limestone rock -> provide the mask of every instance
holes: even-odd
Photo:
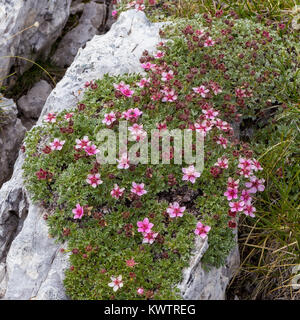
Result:
[[[28,92],[28,93],[20,98],[17,103],[19,111],[20,111],[25,118],[35,119],[39,119],[38,118],[47,99],[52,90],[51,86],[48,82],[44,80],[41,80],[35,84]]]
[[[62,281],[65,269],[68,266],[67,255],[60,252],[60,246],[57,245],[54,240],[48,237],[48,229],[43,219],[43,210],[39,207],[29,203],[29,208],[28,215],[24,223],[22,230],[12,243],[6,259],[6,275],[8,280],[6,294],[6,299],[55,299],[66,299],[63,288]]]
[[[240,263],[239,251],[237,246],[233,249],[227,258],[226,264],[220,268],[212,267],[209,271],[205,271],[202,267],[201,262],[202,257],[208,248],[207,240],[198,239],[195,246],[194,255],[191,259],[190,266],[183,271],[184,277],[182,283],[178,286],[181,291],[182,297],[186,300],[225,300],[225,292],[230,280],[238,268]]]
[[[18,112],[15,104],[12,100],[6,99],[0,96],[0,107],[1,111],[0,116],[0,187],[10,176],[12,172],[13,166],[17,157],[18,151],[21,145],[26,130],[19,119],[17,117]]]
[[[155,45],[161,40],[159,36],[159,30],[162,25],[161,23],[151,24],[147,19],[144,13],[130,10],[121,14],[117,22],[113,24],[111,30],[107,33],[103,35],[97,35],[90,41],[86,45],[85,49],[79,49],[74,61],[66,73],[64,77],[56,86],[49,97],[44,107],[40,118],[37,124],[41,124],[44,115],[50,112],[59,112],[67,108],[73,107],[77,104],[79,96],[77,90],[82,90],[85,82],[100,78],[107,73],[114,75],[139,72],[143,71],[140,67],[139,59],[145,49],[151,53],[156,50]]]
[[[66,34],[61,41],[52,59],[53,63],[63,68],[69,66],[73,61],[77,53],[79,48],[81,48],[95,35],[100,34],[101,30],[105,26],[106,18],[106,11],[107,9],[105,4],[91,2],[85,4],[83,8],[83,12],[78,25],[73,29]]]
[[[2,58],[9,56],[18,56],[29,59],[35,60],[39,57],[44,58],[50,53],[50,49],[52,45],[60,35],[63,28],[68,19],[71,0],[25,0],[6,0],[1,1],[0,16],[0,79],[4,78],[15,70],[18,74],[22,74],[27,68],[31,66],[31,63],[23,59],[9,58]],[[36,22],[40,25],[37,27],[32,27]],[[13,81],[13,76],[6,81]],[[27,31],[20,32],[25,29]]]
[[[82,0],[73,0],[71,4],[70,11],[70,15],[75,15],[79,13],[82,13],[84,8],[84,4]]]

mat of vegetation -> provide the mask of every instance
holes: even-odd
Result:
[[[256,211],[254,204],[259,193],[264,190],[263,169],[250,145],[236,139],[238,133],[233,130],[241,121],[254,120],[267,105],[282,109],[282,103],[295,94],[295,45],[287,40],[284,44],[277,32],[253,21],[222,15],[211,17],[206,15],[189,20],[178,20],[160,33],[163,39],[153,56],[145,51],[140,60],[146,75],[125,75],[117,77],[108,76],[85,84],[86,90],[84,99],[73,109],[57,114],[50,113],[45,118],[45,124],[29,132],[26,139],[26,158],[24,166],[24,179],[33,199],[46,208],[51,235],[62,241],[67,240],[72,268],[66,272],[65,284],[68,295],[74,299],[169,299],[181,298],[175,285],[180,282],[183,268],[188,265],[196,237],[208,238],[209,248],[202,259],[205,266],[221,266],[235,244],[233,231],[241,214],[253,220]],[[126,152],[121,151],[116,164],[101,164],[96,160],[101,144],[97,139],[98,131],[107,127],[118,133],[119,122],[128,120],[128,149],[139,145],[153,129],[158,129],[161,137],[166,129],[186,129],[202,133],[205,141],[205,155],[204,170],[201,175],[194,166],[183,162],[182,166],[174,164],[175,152],[174,147],[160,156],[171,161],[170,165],[135,164]],[[136,157],[143,151],[137,148]]]

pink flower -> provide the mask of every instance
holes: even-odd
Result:
[[[114,184],[114,187],[111,192],[111,196],[116,199],[118,199],[123,196],[125,188],[121,188],[116,184]]]
[[[134,90],[132,90],[129,88],[123,88],[120,90],[123,95],[127,97],[132,97],[132,96],[134,92]]]
[[[140,232],[144,234],[145,233],[149,233],[154,225],[153,223],[150,223],[148,218],[144,218],[144,220],[142,221],[138,221],[137,224],[138,228],[138,232]]]
[[[114,88],[118,91],[121,91],[121,89],[128,88],[129,88],[129,85],[127,85],[123,82],[125,81],[122,81],[118,84],[113,83],[115,84],[113,84]]]
[[[230,188],[238,188],[239,184],[239,180],[234,180],[234,179],[230,177],[228,178],[227,187]]]
[[[167,126],[165,122],[161,123],[157,123],[156,126],[159,131],[163,131],[167,129]]]
[[[250,178],[250,182],[246,182],[245,185],[249,190],[247,191],[250,193],[256,193],[258,191],[264,191],[265,187],[264,184],[265,180],[263,179],[259,179],[255,176],[253,176]]]
[[[225,121],[223,121],[220,119],[216,119],[215,121],[215,125],[219,130],[226,131],[230,129],[231,128],[229,124]]]
[[[149,62],[141,64],[141,66],[144,70],[148,71],[155,68],[156,66],[156,64],[153,64]]]
[[[141,88],[144,88],[147,83],[150,83],[150,80],[147,78],[142,78],[138,83],[137,81],[137,85]]]
[[[122,154],[120,159],[117,159],[118,164],[119,163],[117,167],[119,169],[128,169],[129,167],[129,160],[127,154],[128,153],[124,153]]]
[[[122,113],[122,117],[126,119],[127,120],[132,120],[132,119],[136,120],[144,113],[137,108],[131,108],[126,111]]]
[[[263,169],[261,166],[261,165],[256,159],[252,159],[252,164],[251,168],[256,172],[260,170],[264,170]]]
[[[89,174],[87,177],[86,182],[92,186],[94,188],[95,188],[99,185],[103,183],[103,182],[100,178],[100,174],[96,173],[98,174]]]
[[[122,275],[120,275],[117,277],[112,276],[111,278],[112,282],[108,284],[109,287],[113,287],[113,291],[115,292],[119,289],[123,287]]]
[[[212,129],[213,125],[212,121],[206,120],[205,120],[201,123],[195,123],[194,127],[196,131],[196,132],[200,132],[205,137],[210,130]]]
[[[57,150],[61,150],[65,142],[66,141],[60,141],[60,140],[56,138],[53,140],[54,141],[50,143],[50,147],[52,151]]]
[[[69,120],[73,117],[74,113],[68,113],[63,117],[67,120]]]
[[[203,97],[205,98],[207,94],[209,91],[205,86],[201,85],[201,86],[193,88],[193,90],[194,92],[199,94]]]
[[[118,15],[118,11],[117,10],[113,10],[112,13],[112,17],[114,17],[114,18]]]
[[[134,140],[138,141],[142,141],[147,135],[146,131],[143,130],[143,125],[139,125],[136,123],[132,125],[134,126],[128,128],[129,132],[130,130],[131,135],[134,139]]]
[[[171,218],[180,217],[184,216],[183,215],[184,210],[185,212],[186,207],[180,207],[179,203],[177,202],[173,202],[175,203],[170,204],[166,211],[168,211],[167,212]]]
[[[246,203],[244,204],[248,204],[251,203],[252,199],[248,190],[243,189],[241,193],[240,199]]]
[[[195,31],[196,35],[200,36],[204,35],[204,31],[205,30],[201,29],[202,30],[198,29],[196,30]]]
[[[236,189],[228,188],[226,192],[225,191],[224,196],[226,196],[228,201],[231,201],[233,199],[237,199],[238,197],[238,189]]]
[[[224,138],[221,134],[218,138],[217,136],[217,140],[216,143],[222,146],[223,146],[223,147],[225,150],[227,146],[227,142],[228,142],[226,138]]]
[[[244,158],[240,158],[239,161],[238,168],[246,169],[245,168],[251,169],[252,165],[252,161],[249,159]]]
[[[239,201],[235,202],[230,202],[229,205],[231,207],[230,211],[231,209],[231,212],[238,212],[243,211],[244,205],[245,205],[244,201]]]
[[[196,179],[196,178],[200,177],[200,173],[196,171],[195,167],[192,165],[187,168],[182,168],[182,172],[184,173],[182,180],[187,181],[189,181],[194,184]]]
[[[102,123],[108,125],[108,126],[112,124],[112,123],[116,121],[116,116],[114,112],[110,112],[109,114],[105,114],[104,116],[104,120],[103,118]]]
[[[257,211],[255,210],[257,209],[250,204],[246,204],[243,210],[244,214],[251,217],[255,217],[255,216],[254,212]]]
[[[228,159],[225,157],[221,157],[223,158],[218,158],[218,160],[215,164],[215,166],[217,166],[223,169],[228,169]]]
[[[44,121],[50,123],[55,123],[56,121],[56,114],[54,113],[47,113],[49,114],[44,117]]]
[[[133,267],[137,264],[134,260],[133,257],[132,259],[126,260],[126,265],[129,267]]]
[[[84,149],[88,146],[89,146],[91,142],[90,142],[88,137],[86,136],[84,136],[83,139],[79,140],[81,139],[76,139],[76,144],[75,149],[79,150]]]
[[[236,88],[235,91],[236,97],[241,98],[247,97],[246,96],[246,90],[240,88]]]
[[[208,233],[211,229],[211,227],[209,226],[205,226],[200,222],[198,222],[196,226],[196,228],[194,232],[195,234],[200,236],[203,240],[204,239],[206,238]]]
[[[84,208],[80,206],[79,202],[77,205],[76,203],[76,208],[73,209],[72,212],[74,215],[74,217],[72,218],[77,219],[81,219],[84,213]]]
[[[159,233],[155,233],[151,231],[147,233],[143,233],[144,239],[143,238],[143,243],[147,243],[152,244],[157,236],[158,234]]]
[[[214,42],[211,37],[208,37],[204,43],[204,47],[214,46],[213,45],[215,44],[215,40]]]
[[[222,90],[220,86],[216,83],[212,81],[210,82],[210,86],[215,95],[216,95],[222,92]]]
[[[144,294],[144,289],[140,287],[140,288],[137,289],[137,294],[142,295]]]
[[[157,101],[161,99],[162,95],[162,94],[158,92],[156,93],[151,96],[151,100],[153,101]]]
[[[172,80],[174,77],[174,72],[171,70],[167,72],[164,72],[163,71],[162,76],[161,80],[165,82],[168,81]]]
[[[165,53],[161,51],[157,51],[155,55],[153,56],[158,59],[159,59],[163,57],[164,57]]]
[[[245,177],[245,178],[249,178],[251,176],[252,172],[250,168],[251,167],[246,167],[248,168],[244,168],[239,171],[239,174]]]
[[[162,102],[173,102],[177,100],[177,96],[174,90],[172,89],[168,89],[168,88],[161,91],[166,95],[162,98]]]
[[[89,155],[93,155],[97,154],[100,150],[99,151],[95,145],[87,145],[89,146],[85,147],[85,149],[84,149],[87,154]]]
[[[215,117],[220,113],[212,108],[209,109],[204,110],[203,108],[202,112],[205,114],[205,118],[209,120],[209,119],[214,120],[215,118]]]
[[[147,193],[147,192],[144,188],[144,183],[138,184],[134,182],[132,182],[132,185],[131,192],[138,195],[139,196],[141,196]]]

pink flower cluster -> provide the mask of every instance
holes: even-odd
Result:
[[[125,84],[122,80],[119,84],[114,84],[115,89],[120,92],[121,92],[123,96],[130,98],[134,94],[134,90],[131,90],[129,85]]]
[[[133,140],[135,141],[143,141],[147,135],[147,133],[144,129],[143,131],[143,125],[140,125],[136,123],[134,123],[133,126],[128,128],[129,132],[130,130],[131,138],[135,139]]]
[[[141,232],[144,238],[143,241],[143,243],[147,243],[152,244],[155,240],[158,234],[153,231],[152,230],[152,226],[153,228],[154,224],[150,222],[148,218],[144,218],[144,220],[142,221],[138,221],[137,224],[138,228],[138,232]]]
[[[204,239],[206,238],[208,233],[211,229],[211,227],[210,226],[206,226],[204,225],[200,222],[198,222],[196,226],[196,228],[194,232],[195,234],[200,236],[203,240]]]
[[[227,189],[224,194],[229,202],[230,211],[230,215],[234,217],[238,212],[242,212],[246,215],[251,217],[255,217],[255,213],[256,209],[252,204],[252,199],[251,194],[255,194],[258,191],[264,191],[265,188],[264,183],[264,179],[260,179],[253,175],[252,176],[251,166],[257,170],[262,170],[260,165],[254,158],[255,164],[254,166],[252,159],[248,159],[240,158],[238,167],[243,169],[249,167],[250,181],[246,182],[245,185],[247,189],[242,189],[240,197],[238,196],[239,192],[238,188],[239,184],[239,180],[235,180],[232,178],[228,178]],[[236,200],[238,201],[231,201]]]
[[[137,108],[132,108],[128,109],[129,110],[123,112],[122,114],[122,118],[124,118],[126,120],[132,121],[134,122],[138,120],[139,118],[143,113],[142,111],[141,111]]]
[[[77,151],[84,150],[87,154],[87,155],[91,156],[92,155],[96,155],[99,151],[95,145],[89,140],[88,136],[85,136],[81,139],[76,139],[76,141],[75,150],[79,150]]]

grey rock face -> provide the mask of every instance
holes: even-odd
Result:
[[[28,93],[20,98],[17,103],[19,111],[22,112],[23,116],[26,118],[34,119],[38,119],[38,118],[47,99],[52,90],[52,88],[50,84],[46,81],[42,80],[38,82],[28,91]]]
[[[43,210],[39,207],[29,203],[29,208],[28,215],[23,225],[22,230],[16,237],[12,243],[6,259],[6,276],[8,280],[7,284],[6,295],[6,299],[66,299],[63,288],[63,278],[64,272],[68,265],[67,255],[60,253],[60,247],[51,239],[47,236],[48,232],[47,227],[43,219]]]
[[[155,45],[161,40],[159,36],[159,30],[163,24],[153,24],[148,21],[144,13],[131,10],[121,14],[117,22],[113,24],[109,32],[103,35],[96,35],[91,41],[87,42],[86,47],[79,50],[72,64],[61,81],[57,85],[51,93],[42,111],[41,117],[39,119],[38,124],[42,123],[43,116],[50,112],[58,112],[76,105],[80,96],[77,91],[82,89],[85,82],[100,78],[107,73],[114,75],[139,72],[143,71],[140,67],[139,59],[144,49],[150,52],[155,51]]]
[[[201,259],[208,248],[207,238],[205,241],[199,239],[195,246],[194,255],[191,260],[189,268],[183,271],[184,277],[182,283],[178,286],[181,291],[182,297],[186,300],[225,300],[225,292],[230,280],[239,266],[240,262],[240,258],[238,248],[238,246],[232,250],[227,259],[225,266],[218,268],[214,267],[207,271],[202,268]]]
[[[8,251],[11,243],[15,236],[22,228],[22,223],[26,217],[28,209],[27,197],[23,188],[22,169],[21,169],[23,161],[22,155],[21,154],[15,164],[14,171],[12,178],[4,184],[0,190],[0,258],[0,262],[3,262]]]
[[[70,15],[74,15],[82,12],[84,8],[84,2],[83,4],[82,0],[73,0],[71,4],[70,11]]]
[[[106,19],[106,6],[107,5],[93,2],[85,4],[83,8],[83,12],[78,25],[64,36],[59,45],[57,50],[52,58],[52,62],[57,65],[63,68],[69,66],[73,61],[77,53],[79,48],[83,47],[94,35],[100,34],[101,29],[103,29],[105,25]]]
[[[23,185],[22,170],[23,156],[20,155],[16,164],[12,179],[4,184],[0,192],[0,246],[1,250],[0,255],[0,277],[0,294],[4,295],[4,299],[66,299],[62,282],[65,270],[68,266],[68,257],[60,252],[61,245],[55,244],[53,239],[48,239],[48,229],[45,222],[42,218],[44,212],[42,208],[31,203]],[[114,75],[127,73],[142,72],[139,59],[144,49],[150,52],[155,51],[155,46],[160,40],[159,34],[160,24],[152,24],[148,21],[143,13],[130,10],[122,14],[107,34],[94,36],[84,49],[80,49],[74,61],[63,78],[51,93],[46,102],[37,124],[42,124],[43,116],[49,112],[58,112],[75,106],[80,98],[77,90],[82,89],[85,82],[102,77],[106,72]],[[226,286],[233,266],[212,270],[209,274],[205,273],[201,267],[201,259],[208,246],[207,241],[197,240],[195,251],[195,255],[192,259],[190,268],[184,271],[184,281],[179,285],[184,299],[223,299]],[[5,221],[13,215],[16,222],[9,229]],[[237,261],[236,256],[232,261]]]
[[[29,0],[25,1],[21,0],[14,0],[8,1],[1,1],[0,16],[0,57],[9,56],[18,56],[29,59],[34,60],[39,57],[45,58],[49,53],[52,45],[60,35],[63,28],[68,18],[71,0]],[[25,60],[13,58],[0,58],[0,79],[4,78],[15,70],[20,75],[32,64]],[[31,27],[35,22],[39,23],[39,27]],[[14,81],[11,76],[8,81]],[[22,32],[19,31],[29,28],[26,31]]]
[[[15,103],[11,100],[0,97],[0,107],[1,111],[0,120],[0,188],[3,183],[11,174],[13,166],[17,157],[18,151],[21,145],[26,130],[23,126],[21,122],[17,117],[18,112]]]

